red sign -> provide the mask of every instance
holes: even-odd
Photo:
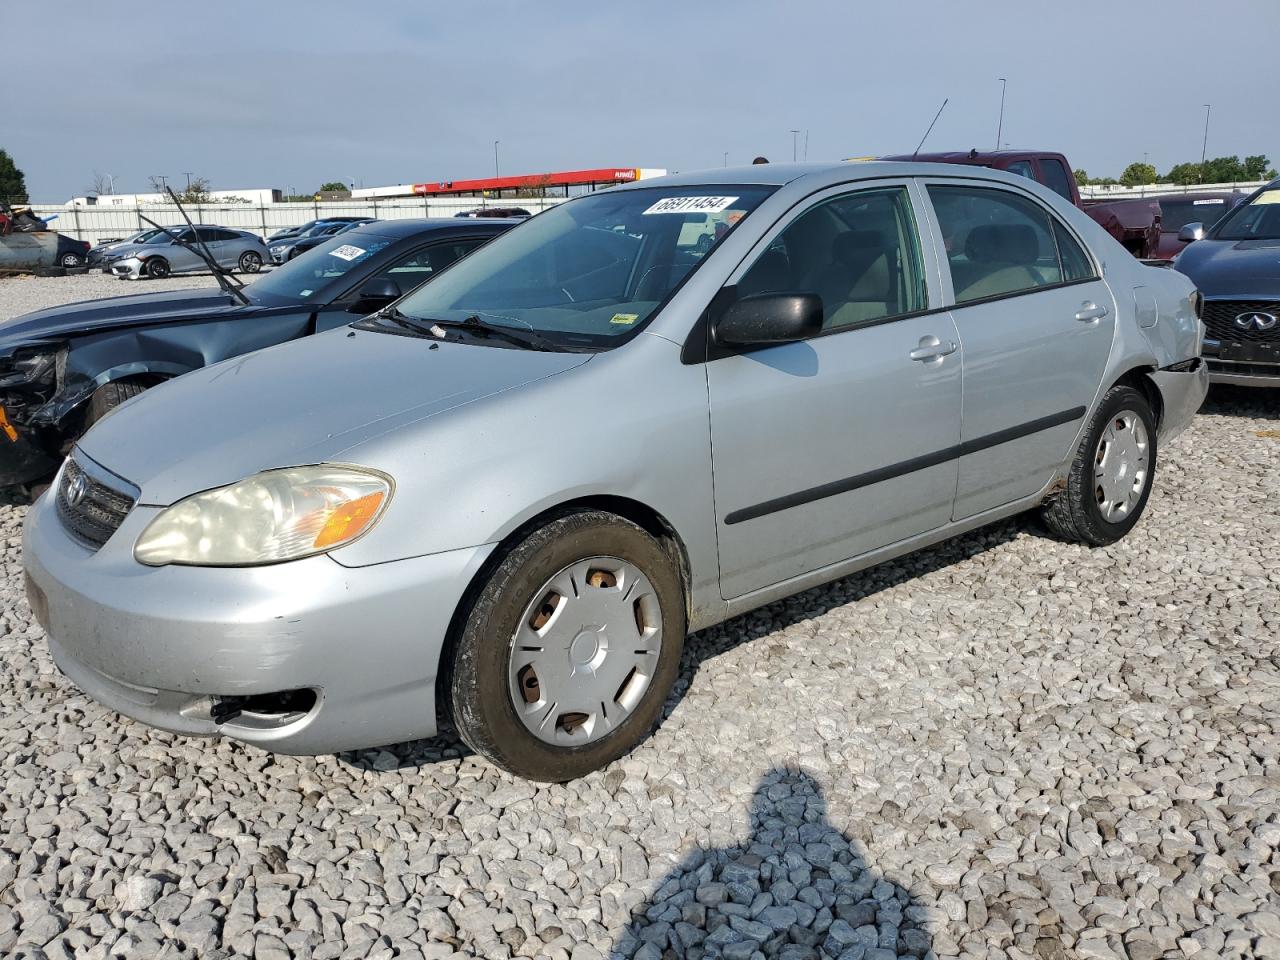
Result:
[[[414,185],[414,194],[421,195],[462,193],[586,185],[594,184],[630,182],[639,179],[639,171],[635,168],[601,168],[599,169],[557,172],[542,174],[454,181],[441,181]]]

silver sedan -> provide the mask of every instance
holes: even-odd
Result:
[[[1138,263],[1087,216],[1028,179],[954,165],[868,164],[757,166],[673,177],[591,194],[533,217],[382,311],[344,328],[218,364],[152,389],[91,429],[69,456],[52,490],[27,515],[24,550],[29,595],[61,670],[86,692],[123,713],[171,731],[226,736],[287,753],[326,752],[429,736],[447,714],[463,740],[494,763],[525,777],[556,781],[584,775],[629,751],[657,721],[676,676],[686,632],[1025,510],[1038,509],[1054,535],[1100,548],[1133,531],[1153,490],[1159,446],[1185,428],[1206,394],[1198,294],[1184,275]]]
[[[206,225],[197,225],[156,232],[141,242],[126,245],[112,251],[109,262],[111,272],[120,279],[161,279],[172,274],[209,272],[209,267],[205,259],[196,251],[197,246],[207,252],[221,267],[249,274],[260,272],[269,255],[261,238],[251,232]]]

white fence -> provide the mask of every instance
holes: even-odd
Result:
[[[381,219],[403,219],[427,217],[451,217],[459,212],[480,207],[519,207],[534,213],[561,202],[564,198],[503,198],[499,200],[471,197],[423,198],[409,199],[297,203],[191,205],[185,209],[193,222],[251,231],[264,237],[278,230],[328,216],[351,216]],[[184,221],[177,207],[170,204],[143,204],[138,206],[105,206],[75,207],[34,205],[36,215],[46,219],[57,216],[49,225],[63,234],[96,244],[108,239],[126,237],[149,227],[142,216],[165,226],[180,224]]]
[[[1160,183],[1136,187],[1091,185],[1080,188],[1081,196],[1087,199],[1112,198],[1139,198],[1147,196],[1170,194],[1210,192],[1228,192],[1237,191],[1248,194],[1270,181],[1183,185]]]

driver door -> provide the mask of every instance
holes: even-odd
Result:
[[[730,600],[943,526],[950,521],[957,482],[956,448],[961,428],[961,353],[957,331],[942,303],[935,251],[920,239],[915,211],[923,206],[915,186],[903,181],[887,181],[851,189],[848,185],[817,195],[765,238],[729,282],[737,287],[726,298],[773,292],[815,292],[823,298],[823,333],[806,341],[773,346],[712,360],[707,367],[722,594]]]

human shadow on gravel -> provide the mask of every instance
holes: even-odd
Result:
[[[931,948],[931,938],[910,909],[915,903],[907,890],[877,874],[865,862],[856,842],[829,822],[820,785],[804,771],[776,767],[763,775],[752,801],[750,836],[737,847],[695,850],[662,881],[651,899],[633,910],[630,921],[611,949],[610,960],[662,960],[669,957],[745,960],[761,956],[783,960],[815,960],[845,956],[876,960],[890,960],[898,956],[923,957]]]

